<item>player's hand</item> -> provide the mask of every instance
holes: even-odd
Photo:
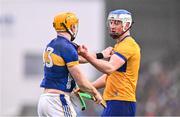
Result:
[[[88,50],[86,46],[84,45],[79,45],[78,52],[78,54],[82,56],[83,58],[84,56],[84,55],[88,53]]]
[[[76,87],[78,88],[74,88],[72,92],[72,93],[76,93],[75,94],[79,92],[81,92],[80,88]]]
[[[113,48],[112,47],[108,47],[101,52],[103,55],[103,56],[105,59],[110,58],[113,53]]]
[[[101,104],[101,103],[103,99],[100,93],[98,91],[94,96],[95,99],[94,100],[97,104]]]
[[[85,58],[80,55],[78,56],[79,60],[80,65],[81,64],[88,63],[88,62]]]

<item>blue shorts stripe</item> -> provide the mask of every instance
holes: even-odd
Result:
[[[64,116],[67,117],[72,117],[71,111],[69,106],[66,101],[65,96],[66,95],[60,94],[60,101],[61,101],[64,112]]]

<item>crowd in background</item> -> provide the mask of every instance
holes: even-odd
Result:
[[[137,114],[135,115],[142,116],[169,116],[171,115],[175,116],[180,115],[180,110],[179,112],[180,104],[180,92],[180,81],[179,76],[180,78],[180,62],[176,64],[173,66],[165,66],[162,62],[158,61],[156,61],[149,64],[143,65],[141,65],[141,69],[138,82],[137,93]],[[78,110],[80,111],[78,111],[80,115],[90,115],[88,116],[100,115],[103,109],[102,107],[97,105],[90,101],[86,101],[88,109],[84,111],[85,112]]]
[[[180,62],[176,64],[173,66],[167,66],[161,62],[159,61],[155,61],[148,65],[142,67],[141,70],[142,70],[139,79],[137,94],[138,106],[137,115],[152,116],[159,116],[180,115],[180,110],[179,112],[180,104],[180,97],[179,99],[180,93],[179,95],[180,89],[180,78],[179,80],[180,74]]]

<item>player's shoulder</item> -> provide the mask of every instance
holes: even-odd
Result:
[[[122,45],[123,43],[127,44],[131,44],[135,42],[135,39],[132,37],[130,36],[125,39],[124,40],[123,42],[122,40]]]
[[[133,37],[130,36],[128,37],[121,42],[117,43],[115,46],[117,50],[121,50],[132,51],[132,52],[136,50],[139,50],[140,49],[138,44]]]
[[[54,46],[61,49],[74,49],[73,44],[71,43],[72,42],[67,39],[63,37],[57,37],[55,40]]]
[[[127,37],[121,44],[124,45],[131,47],[139,47],[139,45],[136,41],[132,36]]]
[[[69,43],[68,39],[64,38],[66,37],[57,36],[57,38],[55,40],[56,45],[68,45]]]

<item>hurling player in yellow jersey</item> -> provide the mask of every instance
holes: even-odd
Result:
[[[140,48],[139,46],[134,39],[130,35],[130,29],[132,25],[132,18],[131,13],[126,10],[121,9],[119,10],[115,10],[110,12],[108,18],[108,23],[109,33],[112,38],[117,42],[114,46],[112,55],[108,61],[97,59],[89,53],[87,48],[83,45],[82,45],[78,48],[79,50],[79,54],[83,57],[97,69],[102,72],[105,73],[99,78],[93,82],[93,84],[97,89],[105,87],[103,95],[104,100],[106,100],[107,106],[104,110],[102,114],[102,116],[135,116],[136,108],[136,91],[140,61]]]

